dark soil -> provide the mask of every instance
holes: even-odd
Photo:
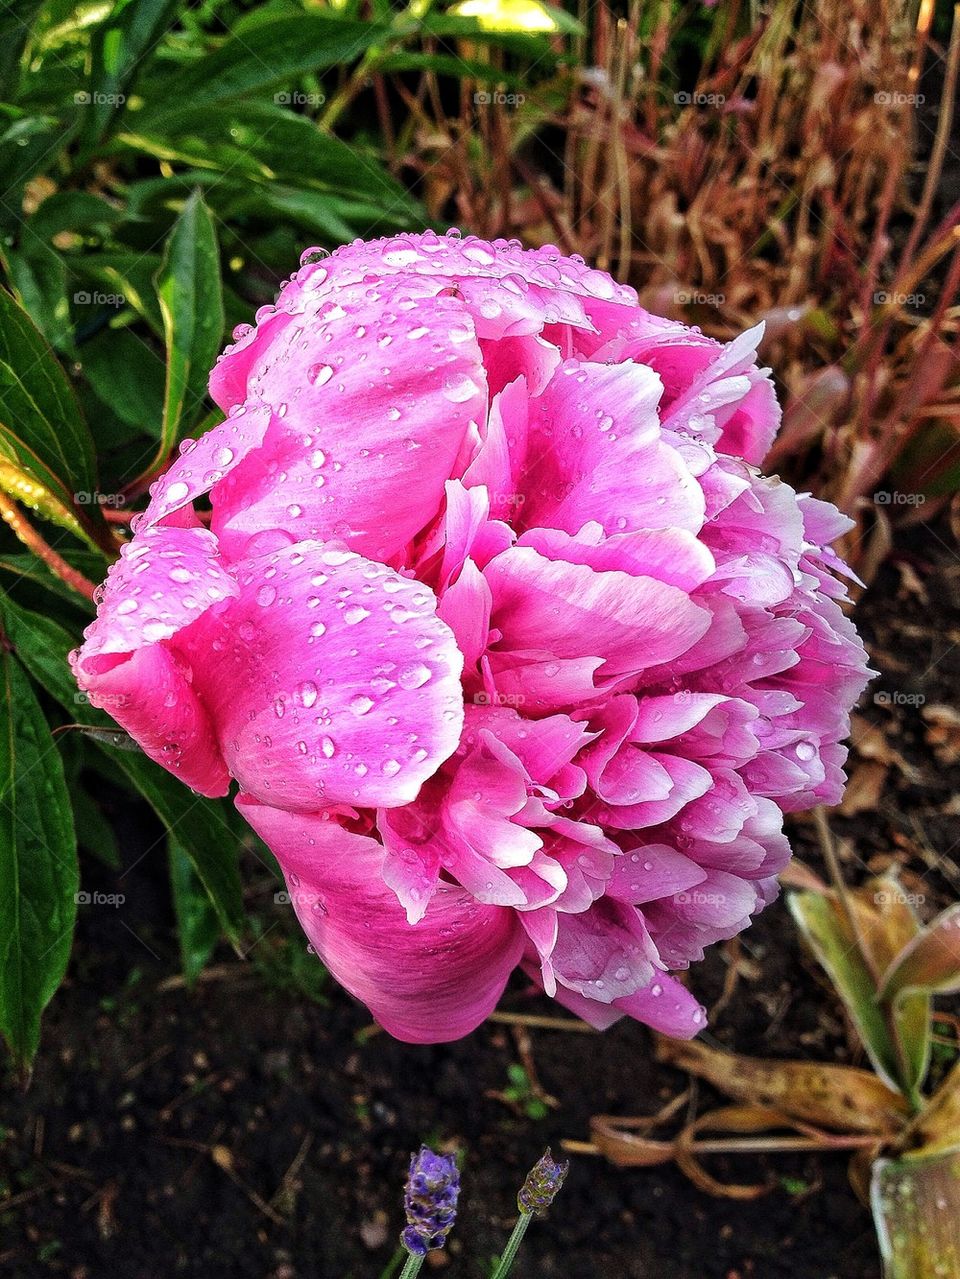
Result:
[[[296,985],[304,973],[303,942],[258,866],[250,866],[251,905],[266,930],[246,963],[220,952],[211,978],[191,993],[176,983],[178,961],[160,845],[144,812],[117,809],[127,868],[119,875],[87,863],[85,888],[126,896],[122,907],[84,908],[69,980],[46,1017],[42,1051],[28,1092],[9,1087],[3,1107],[6,1140],[0,1155],[4,1193],[0,1261],[11,1279],[72,1278],[322,1279],[379,1275],[394,1251],[406,1160],[421,1141],[462,1150],[461,1219],[448,1252],[430,1257],[452,1274],[482,1279],[512,1226],[516,1188],[546,1143],[588,1139],[592,1114],[648,1115],[689,1085],[683,1073],[654,1063],[651,1036],[639,1025],[622,1023],[603,1036],[535,1028],[527,1033],[541,1086],[558,1102],[543,1119],[520,1113],[499,1096],[521,1051],[512,1027],[491,1022],[462,1042],[436,1047],[407,1047],[371,1030],[367,1013],[330,982],[314,1003]],[[595,1157],[578,1154],[554,1212],[529,1230],[516,1275],[637,1276],[646,1279],[877,1279],[879,1269],[870,1218],[848,1186],[844,1155],[747,1158],[710,1165],[718,1177],[771,1184],[770,1194],[753,1202],[733,1202],[700,1194],[673,1166],[620,1170]],[[835,823],[847,840],[850,878],[897,863],[928,916],[958,892],[954,848],[959,747],[937,720],[960,675],[960,569],[943,530],[922,531],[890,562],[857,611],[882,676],[864,697],[853,809],[883,768],[882,799]],[[743,938],[734,994],[707,1033],[713,1042],[762,1056],[858,1062],[843,1015],[799,943],[782,902],[775,904]],[[692,975],[698,994],[716,1001],[734,952],[719,950]],[[507,1011],[555,1015],[558,1010],[517,980],[502,1003]],[[798,853],[817,865],[810,825],[795,827]],[[702,1085],[693,1100],[700,1113],[720,1100]]]

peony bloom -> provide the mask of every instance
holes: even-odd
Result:
[[[108,583],[74,666],[79,683],[158,761],[203,795],[224,795],[235,778],[240,810],[280,860],[303,928],[333,974],[398,1038],[427,1043],[465,1035],[491,1011],[518,963],[547,993],[601,1028],[627,1014],[675,1036],[697,1033],[703,1010],[674,976],[770,902],[789,853],[781,815],[841,797],[849,710],[868,679],[863,647],[843,611],[842,565],[828,545],[850,525],[835,509],[757,471],[780,419],[769,371],[756,366],[757,329],[726,345],[640,309],[631,290],[557,251],[425,233],[305,255],[302,267],[218,361],[209,385],[227,419],[183,451],[162,479]]]

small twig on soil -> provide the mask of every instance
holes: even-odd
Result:
[[[722,990],[720,995],[709,1011],[708,1019],[711,1024],[715,1024],[717,1019],[727,1006],[732,998],[739,980],[741,968],[741,951],[739,938],[734,938],[724,944],[721,950],[722,956],[726,964],[726,971]]]
[[[552,1017],[544,1015],[524,1014],[508,1012],[494,1012],[488,1017],[488,1021],[514,1026],[522,1026],[531,1028],[564,1031],[573,1033],[596,1034],[600,1033],[587,1023],[569,1018]]]
[[[173,1044],[162,1045],[147,1057],[136,1063],[125,1071],[122,1076],[125,1081],[130,1081],[136,1078],[145,1070],[173,1050]]]
[[[258,1192],[244,1182],[236,1171],[232,1152],[225,1146],[218,1144],[210,1148],[209,1152],[213,1161],[234,1183],[260,1212],[277,1225],[285,1225],[285,1219],[278,1213],[260,1196]]]
[[[201,971],[196,978],[197,983],[207,983],[234,978],[244,975],[249,975],[251,970],[247,966],[240,964],[222,964],[209,967]],[[159,994],[177,990],[187,989],[188,985],[185,979],[180,973],[161,982],[156,988]]]
[[[560,1104],[558,1100],[546,1091],[540,1081],[534,1059],[532,1042],[527,1028],[517,1024],[513,1029],[513,1034],[517,1047],[517,1051],[529,1082],[531,1092],[545,1105],[553,1109],[558,1108]]]
[[[313,1133],[306,1134],[296,1155],[284,1175],[276,1191],[270,1201],[270,1206],[275,1210],[288,1216],[292,1216],[295,1204],[296,1190],[296,1181],[308,1153],[313,1140]]]
[[[159,1110],[159,1119],[165,1123],[171,1116],[172,1112],[188,1102],[197,1098],[202,1091],[224,1076],[226,1072],[212,1072],[196,1082],[164,1106]]]

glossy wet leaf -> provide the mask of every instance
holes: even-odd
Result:
[[[39,1044],[41,1014],[63,978],[71,948],[79,884],[73,823],[60,755],[24,670],[12,653],[0,647],[0,692],[3,728],[0,734],[0,1028],[17,1064],[29,1064]]]
[[[192,861],[178,840],[172,834],[168,839],[168,858],[171,886],[179,939],[182,970],[188,985],[193,985],[208,961],[220,934],[219,921],[210,899],[194,869]]]
[[[167,369],[160,442],[153,464],[160,463],[203,410],[208,375],[222,344],[224,319],[218,245],[212,216],[198,193],[194,193],[187,201],[170,236],[156,282],[163,317],[167,354]]]
[[[373,24],[342,19],[324,13],[311,12],[259,22],[255,33],[229,38],[221,47],[153,84],[145,117],[151,119],[174,116],[181,108],[212,108],[269,89],[311,71],[348,64],[360,57],[370,45],[382,37],[384,29]]]
[[[14,482],[21,487],[20,499],[52,519],[56,510],[59,521],[69,528],[76,520],[74,493],[95,493],[97,485],[93,442],[68,379],[53,352],[22,307],[4,290],[0,289],[0,456],[9,470],[19,472],[23,481],[8,476],[7,491]],[[27,495],[28,484],[37,488],[33,500]],[[87,519],[97,519],[96,507],[91,507]]]
[[[77,640],[55,621],[0,598],[0,613],[9,636],[35,679],[66,709],[70,721],[85,726],[85,731],[155,811],[168,830],[180,841],[209,895],[225,932],[233,941],[240,935],[244,917],[238,862],[238,821],[231,807],[199,797],[136,749],[124,749],[129,738],[102,712],[93,707],[78,690],[66,660]]]

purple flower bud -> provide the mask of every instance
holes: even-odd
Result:
[[[518,1196],[518,1207],[522,1213],[545,1213],[562,1186],[569,1167],[569,1162],[557,1163],[552,1157],[550,1148],[548,1146],[543,1155],[529,1172]]]
[[[442,1248],[454,1223],[460,1187],[459,1173],[453,1157],[436,1154],[423,1145],[419,1152],[411,1157],[410,1169],[405,1191],[405,1210],[408,1225],[401,1234],[401,1244],[411,1253],[422,1257],[429,1250]]]

